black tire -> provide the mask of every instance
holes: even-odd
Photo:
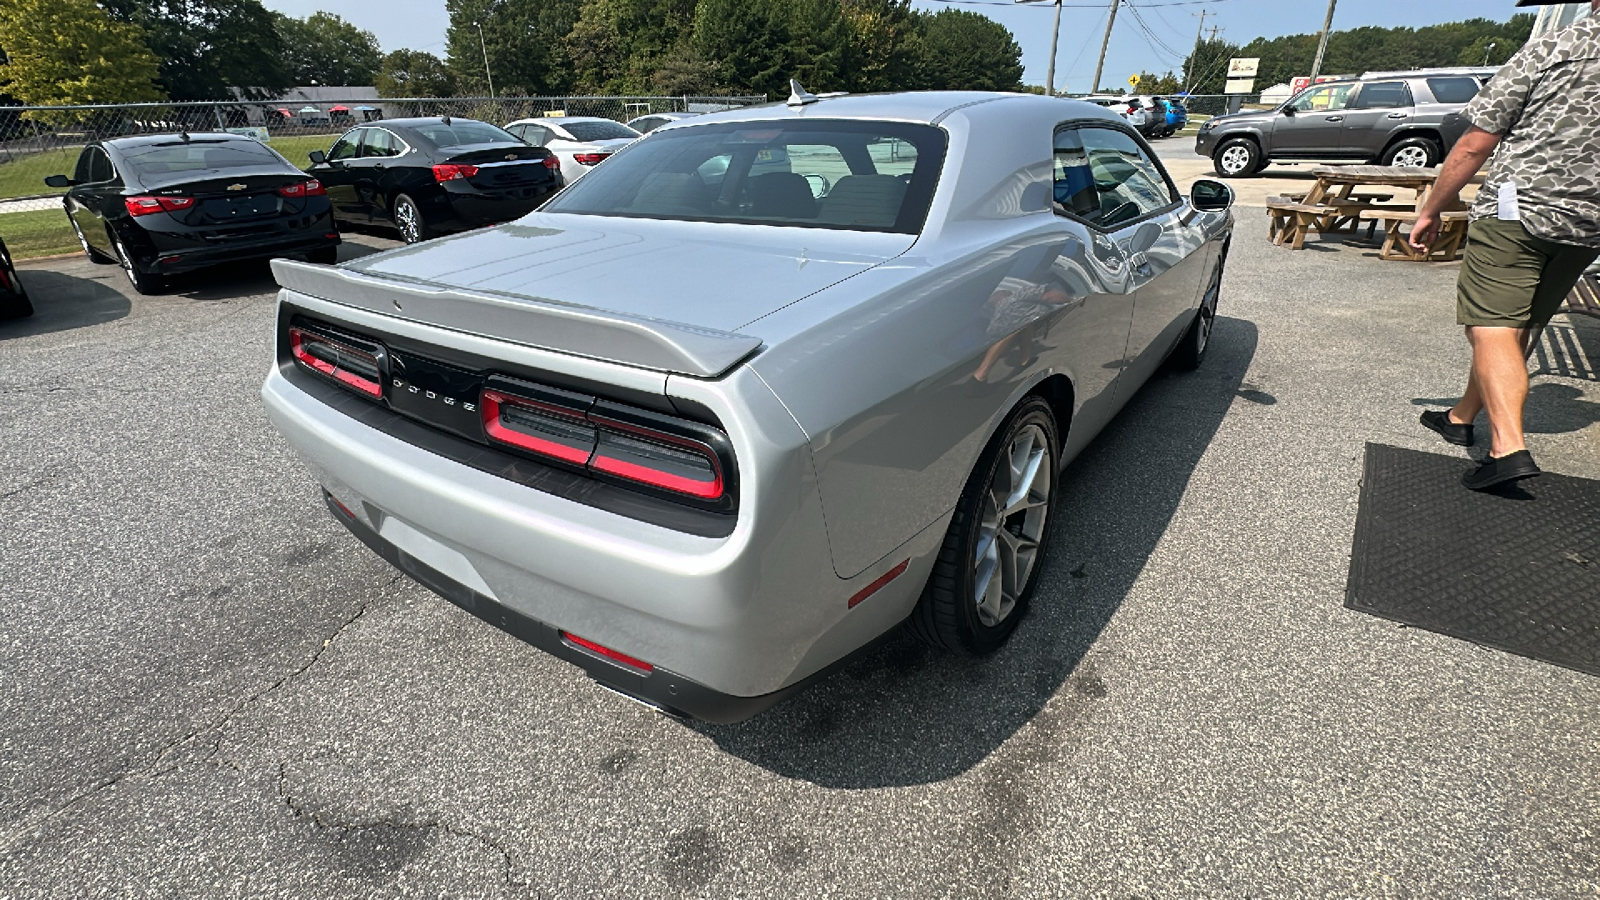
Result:
[[[1171,368],[1183,371],[1192,371],[1199,368],[1205,358],[1209,346],[1216,313],[1220,297],[1220,289],[1227,252],[1226,247],[1220,256],[1192,322],[1169,357],[1168,362]]]
[[[403,193],[395,196],[391,209],[392,217],[395,225],[405,243],[411,244],[427,240],[433,236],[433,232],[426,220],[418,203],[408,195]]]
[[[1436,166],[1443,157],[1443,151],[1438,142],[1430,138],[1418,136],[1408,138],[1398,141],[1385,150],[1380,159],[1380,164],[1387,166],[1430,167]]]
[[[1233,138],[1224,141],[1214,151],[1212,157],[1216,173],[1222,177],[1246,177],[1254,174],[1263,167],[1263,159],[1260,147],[1250,138]]]
[[[972,657],[994,651],[1006,641],[1024,614],[1038,580],[1054,520],[1060,446],[1058,427],[1049,405],[1039,396],[1028,397],[1013,411],[991,444],[986,448],[962,492],[923,594],[907,623],[909,632],[935,647]],[[1008,516],[993,516],[994,537],[980,547],[988,513],[995,511],[992,489],[1002,467],[1015,474],[1006,453],[1028,440],[1026,456],[1032,461],[1032,447],[1039,446],[1044,452],[1037,465],[1024,467],[1047,475],[1043,500],[1035,501],[1036,476],[1030,479],[1024,500],[1029,505]],[[981,562],[989,562],[985,548],[992,546],[997,554],[1007,546],[1019,549],[1023,543],[1032,543],[1028,567],[1019,590],[1015,584],[1010,607],[1001,606],[996,621],[984,621],[994,613],[975,587],[982,576]],[[998,554],[986,583],[1000,582],[1000,593],[1004,595],[1004,576]],[[1044,512],[1037,520],[1028,519],[1037,509]],[[1012,536],[1002,541],[1001,531]]]
[[[337,263],[338,250],[338,246],[330,246],[311,251],[306,254],[307,261],[316,264],[331,265]]]
[[[120,238],[113,233],[111,237],[113,248],[117,255],[117,261],[135,291],[142,295],[158,294],[166,288],[165,278],[159,274],[143,272],[138,267]]]
[[[114,264],[118,261],[107,256],[90,245],[76,220],[68,213],[69,224],[81,246],[90,262],[103,265]]]
[[[0,265],[5,267],[5,279],[14,288],[15,293],[0,295],[0,320],[4,320],[25,318],[33,315],[34,309],[20,280],[5,258],[3,253],[0,253]]]

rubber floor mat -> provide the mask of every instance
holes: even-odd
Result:
[[[1494,493],[1475,493],[1460,486],[1459,477],[1473,462],[1461,456],[1445,456],[1368,443],[1346,598],[1347,608],[1600,676],[1600,481],[1546,473]]]

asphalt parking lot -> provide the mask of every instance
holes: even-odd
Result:
[[[1156,378],[1065,474],[1065,505],[1033,612],[995,657],[963,663],[897,640],[797,698],[739,726],[682,725],[594,687],[574,669],[486,626],[395,573],[330,519],[306,470],[267,423],[257,392],[271,359],[272,282],[264,264],[189,278],[164,297],[133,296],[117,269],[68,258],[20,266],[40,314],[0,326],[0,684],[0,897],[909,897],[1595,897],[1600,877],[1600,680],[1352,612],[1342,607],[1365,441],[1453,454],[1415,422],[1419,408],[1458,394],[1468,356],[1450,306],[1455,266],[1379,262],[1373,252],[1328,243],[1297,253],[1267,245],[1263,212],[1243,207],[1210,358],[1198,373]],[[1530,443],[1546,470],[1600,478],[1600,327],[1555,325],[1587,357],[1542,355],[1529,409]],[[346,255],[394,242],[355,235]]]

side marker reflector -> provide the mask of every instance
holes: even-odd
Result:
[[[853,608],[879,590],[908,569],[909,559],[903,561],[876,579],[861,590],[849,598],[847,608]]]
[[[643,673],[653,672],[653,665],[615,650],[566,632],[562,631],[561,636],[566,640],[578,646]]]

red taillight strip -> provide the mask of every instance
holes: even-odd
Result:
[[[138,217],[166,211],[170,212],[183,210],[191,208],[195,202],[194,197],[147,196],[124,197],[124,206],[131,217]]]
[[[570,447],[507,428],[501,423],[501,405],[508,405],[526,408],[536,412],[554,415],[574,422],[585,423],[584,418],[553,406],[519,398],[514,398],[489,390],[484,390],[481,395],[480,410],[486,432],[490,438],[536,453],[578,465],[586,465],[593,450]]]
[[[598,448],[590,465],[593,469],[627,479],[703,499],[715,499],[723,495],[723,481],[720,469],[713,457],[706,457],[711,461],[715,475],[712,481],[706,482],[680,476],[601,455]]]
[[[652,664],[564,631],[560,635],[566,640],[571,643],[646,674],[652,672],[654,668]]]
[[[297,361],[319,373],[345,384],[369,396],[377,398],[382,396],[382,388],[380,384],[313,355],[303,348],[302,343],[305,337],[372,360],[374,368],[378,368],[377,360],[371,354],[343,343],[312,332],[306,332],[296,327],[290,327],[289,332],[291,352]]]
[[[887,572],[880,576],[855,594],[850,597],[847,603],[847,608],[853,608],[879,590],[908,569],[909,559],[903,561]]]

